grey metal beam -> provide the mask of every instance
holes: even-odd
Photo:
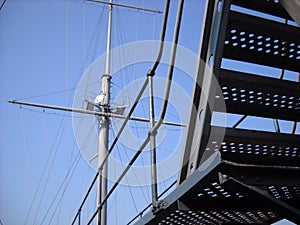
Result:
[[[218,91],[217,84],[215,76],[218,75],[221,62],[225,32],[227,24],[227,19],[230,8],[230,0],[226,0],[221,3],[219,0],[208,0],[206,6],[206,14],[204,18],[202,37],[200,41],[199,54],[199,59],[196,67],[195,76],[195,82],[193,92],[193,99],[190,111],[190,115],[183,156],[181,162],[181,169],[179,173],[178,184],[182,182],[199,166],[203,153],[201,146],[206,145],[207,139],[209,135],[210,124],[212,113],[211,109],[214,103],[215,92]],[[200,122],[200,116],[202,117]]]
[[[207,0],[205,7],[205,12],[202,26],[201,39],[199,43],[199,54],[198,52],[199,58],[197,68],[194,81],[195,81],[193,89],[193,98],[191,103],[190,110],[189,120],[185,143],[181,161],[179,174],[178,181],[178,185],[183,182],[186,178],[189,170],[189,162],[191,155],[192,151],[192,147],[194,144],[194,133],[197,132],[198,127],[199,123],[200,105],[200,98],[202,90],[200,85],[202,84],[203,80],[203,76],[205,69],[205,65],[208,61],[208,57],[207,57],[209,49],[210,44],[211,30],[213,25],[214,15],[216,4],[217,1],[213,0]]]
[[[280,0],[280,2],[286,10],[298,25],[299,27],[300,25],[300,1],[298,0]]]

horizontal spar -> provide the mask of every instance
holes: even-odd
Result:
[[[112,113],[102,112],[91,110],[86,110],[82,109],[65,107],[49,105],[33,103],[28,102],[24,102],[13,100],[8,100],[9,103],[14,104],[24,105],[34,107],[44,108],[62,111],[72,112],[86,114],[102,116],[106,116],[114,118],[122,119],[126,119],[126,116],[118,114]],[[163,124],[167,125],[183,127],[187,127],[185,126],[187,125],[178,123],[172,122],[168,122],[164,121]],[[131,120],[143,122],[149,122],[149,119],[137,117],[130,117],[129,119]]]

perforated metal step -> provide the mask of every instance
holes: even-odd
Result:
[[[258,11],[271,15],[277,16],[283,18],[289,19],[291,20],[292,18],[290,16],[282,6],[279,0],[232,0],[232,4],[246,8]]]
[[[223,128],[214,126],[211,130],[212,134],[212,138],[206,149],[215,151],[219,149],[222,155],[222,159],[233,162],[243,164],[267,165],[278,166],[288,166],[292,167],[295,166],[300,167],[300,135],[282,134],[270,132],[239,129],[227,128],[225,131],[225,135],[223,139],[219,137],[224,134]],[[221,144],[218,140],[222,140]]]
[[[290,70],[300,72],[300,29],[297,27],[269,20],[232,11],[230,11],[226,33],[223,57],[231,59],[243,61]]]
[[[171,213],[170,215],[158,222],[159,225],[170,224],[176,224],[180,225],[185,224],[191,225],[198,224],[202,224],[204,225],[209,224],[213,224],[217,225],[222,224],[270,224],[274,222],[278,221],[278,216],[271,212],[225,212],[223,211],[219,212],[211,211],[207,212],[189,211],[176,210],[176,211]],[[153,224],[155,223],[150,223]]]
[[[280,79],[257,76],[250,74],[222,69],[220,72],[220,76],[219,80],[225,100],[227,112],[232,113],[279,119],[295,121],[300,121],[300,83],[296,82],[280,80]],[[216,101],[220,101],[220,97],[216,95]],[[222,109],[215,108],[216,112]]]

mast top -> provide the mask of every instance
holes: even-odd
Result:
[[[145,11],[155,13],[157,13],[161,14],[162,12],[163,11],[157,10],[146,8],[134,6],[123,4],[111,2],[107,2],[102,0],[87,0],[87,1],[100,3],[107,4],[111,5],[111,6],[115,5],[116,6],[122,7],[129,8],[137,10]]]

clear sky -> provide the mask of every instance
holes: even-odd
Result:
[[[107,6],[80,0],[7,0],[0,12],[0,152],[0,219],[4,225],[27,224],[70,224],[96,171],[81,156],[74,136],[72,122],[73,114],[7,104],[9,99],[72,107],[75,90],[85,70],[99,57],[105,52]],[[143,40],[159,40],[162,15],[115,7],[113,21],[113,48],[128,43]],[[136,187],[128,188],[122,184],[109,202],[109,224],[123,224],[128,221],[150,201],[149,187]],[[180,41],[181,45],[197,54],[203,11],[204,0],[189,0],[185,5]],[[112,94],[114,98],[121,92],[123,85],[145,76],[151,64],[142,62],[141,65],[127,69],[116,74],[113,78]],[[164,11],[164,1],[157,0],[146,1],[129,0],[125,3]],[[162,158],[168,157],[171,137],[183,135],[183,130],[164,128],[167,133],[167,137],[161,148],[166,150]],[[166,41],[171,41],[178,2],[172,1]],[[95,210],[94,190],[83,212],[83,219],[88,218]],[[135,123],[141,127],[130,131],[138,138],[143,139],[148,132],[144,124]],[[169,110],[167,118],[176,122],[178,118],[176,108]],[[272,121],[267,121],[260,129],[274,130]],[[173,176],[160,184],[160,191],[177,177]],[[138,116],[147,116],[146,106],[140,105]],[[281,122],[283,130],[290,130],[291,123]],[[163,65],[160,69],[160,76],[165,77],[166,69]],[[184,90],[189,91],[189,80],[183,82]],[[121,146],[116,157],[124,158]],[[253,126],[253,121],[245,121],[244,126]],[[156,111],[159,112],[161,102],[158,98]],[[90,97],[96,96],[92,89],[87,93]],[[100,86],[100,74],[95,86]],[[289,78],[294,80],[294,74],[290,73]],[[119,103],[125,103],[126,95]],[[133,91],[129,88],[127,94]],[[142,133],[138,137],[138,130]],[[135,201],[131,198],[135,194]]]

